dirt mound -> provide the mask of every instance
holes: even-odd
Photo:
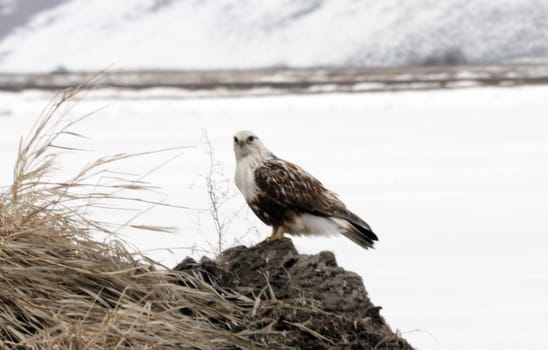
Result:
[[[302,255],[298,253],[291,241],[288,239],[269,243],[263,242],[250,248],[239,246],[227,250],[215,260],[204,257],[199,263],[188,257],[174,269],[189,272],[213,286],[222,293],[230,292],[254,300],[254,305],[246,327],[254,341],[259,341],[269,348],[276,349],[324,349],[331,348],[366,349],[413,349],[405,340],[393,332],[379,313],[381,308],[372,304],[361,279],[356,273],[346,271],[337,265],[335,257],[331,252],[322,252],[316,255]],[[273,331],[254,335],[252,330],[266,328]],[[242,329],[233,329],[236,333]]]

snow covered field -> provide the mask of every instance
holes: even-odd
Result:
[[[381,239],[375,251],[365,251],[343,237],[294,240],[300,252],[335,251],[339,264],[362,275],[373,302],[384,307],[382,313],[417,349],[545,349],[547,344],[548,296],[548,87],[522,87],[391,93],[225,98],[181,98],[177,90],[107,91],[84,93],[69,114],[76,116],[107,107],[75,128],[90,140],[65,139],[66,144],[95,150],[86,154],[64,154],[61,161],[62,175],[97,156],[122,152],[137,152],[175,146],[195,146],[146,178],[163,188],[167,202],[199,209],[209,208],[202,176],[210,167],[202,136],[207,131],[222,173],[231,180],[234,169],[232,134],[241,129],[255,130],[275,154],[303,166],[341,196],[348,206],[370,223]],[[215,244],[214,229],[206,211],[156,207],[135,222],[178,226],[177,234],[146,233],[128,230],[123,234],[131,243],[171,267],[192,251],[176,248],[194,246],[209,249],[208,241]],[[51,93],[29,91],[21,93],[0,93],[0,185],[9,184],[18,141],[51,98]],[[261,235],[252,232],[242,239],[246,243],[258,242],[269,234],[269,230],[248,212],[240,195],[232,197],[220,212],[224,218],[239,210],[228,229],[227,244],[256,226]],[[173,152],[126,161],[113,170],[144,173],[178,154]],[[106,219],[124,222],[125,217],[111,214]],[[156,248],[174,248],[171,252]]]

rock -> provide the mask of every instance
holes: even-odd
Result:
[[[380,314],[381,307],[376,306],[370,301],[360,276],[338,266],[334,255],[330,252],[324,252],[314,255],[300,255],[289,238],[278,241],[261,243],[252,247],[239,246],[226,250],[215,260],[203,257],[199,263],[188,257],[174,269],[184,271],[197,275],[220,290],[228,291],[245,296],[256,301],[254,309],[251,313],[247,329],[258,329],[262,327],[271,327],[274,332],[262,336],[261,342],[271,349],[413,349],[405,340],[393,332]]]

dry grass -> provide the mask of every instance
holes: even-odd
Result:
[[[61,182],[52,182],[50,174],[56,165],[57,151],[64,148],[57,143],[61,136],[80,136],[69,130],[75,123],[87,116],[71,122],[64,120],[63,115],[70,101],[79,90],[73,89],[65,92],[46,109],[28,136],[21,141],[12,184],[0,193],[0,323],[0,348],[45,349],[122,349],[190,348],[197,349],[252,348],[260,347],[260,343],[254,343],[246,332],[238,332],[253,308],[254,301],[241,296],[224,293],[195,277],[180,272],[168,271],[153,261],[131,254],[122,242],[114,239],[107,243],[96,242],[90,235],[95,231],[109,232],[113,231],[89,217],[89,210],[95,206],[104,206],[111,200],[140,201],[138,195],[126,195],[127,191],[134,192],[150,189],[147,184],[137,179],[124,179],[114,175],[111,182],[97,186],[97,177],[106,175],[106,165],[135,155],[121,154],[96,160],[85,167],[72,178]],[[163,230],[158,227],[144,227],[153,230]]]

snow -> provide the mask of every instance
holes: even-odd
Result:
[[[0,0],[0,15],[7,15],[12,14],[16,5],[16,0]]]
[[[544,349],[548,339],[545,329],[548,322],[548,268],[546,228],[548,224],[548,86],[531,87],[373,93],[202,98],[178,97],[176,90],[130,91],[103,90],[84,94],[69,115],[80,115],[107,106],[75,129],[91,140],[65,140],[68,144],[96,150],[85,155],[65,153],[61,161],[65,174],[93,156],[123,152],[136,152],[175,146],[196,146],[182,151],[182,155],[149,176],[147,180],[162,186],[168,202],[200,209],[209,208],[202,175],[208,173],[209,163],[202,136],[206,129],[224,177],[232,179],[235,163],[231,144],[233,134],[240,129],[253,129],[273,152],[304,167],[337,193],[346,204],[369,223],[381,239],[374,251],[365,251],[343,237],[293,239],[301,252],[335,251],[339,264],[362,275],[373,302],[384,307],[382,312],[391,326],[397,329],[419,349]],[[180,227],[176,234],[146,233],[126,229],[123,237],[148,254],[172,266],[193,251],[177,247],[210,248],[216,238],[207,212],[174,208],[156,207],[135,222]],[[8,185],[19,139],[52,96],[47,92],[27,91],[17,94],[0,92],[0,183]],[[242,240],[247,243],[259,242],[271,232],[248,211],[239,193],[220,210],[223,217],[239,212],[228,227],[227,243],[250,231]],[[172,157],[176,152],[123,162],[119,171],[144,173]],[[123,214],[103,214],[121,223]],[[235,186],[229,181],[230,190],[236,194]]]
[[[548,21],[548,3],[544,0],[507,0],[503,1],[481,0],[476,1],[450,0],[435,2],[429,0],[339,1],[304,0],[273,0],[266,2],[225,0],[204,1],[123,0],[112,2],[97,0],[66,0],[61,5],[39,12],[23,25],[19,25],[0,41],[0,71],[50,71],[63,67],[71,70],[134,69],[220,69],[282,66],[299,67],[338,66],[382,66],[457,63],[545,62],[548,58]],[[12,2],[2,8],[8,11]]]

